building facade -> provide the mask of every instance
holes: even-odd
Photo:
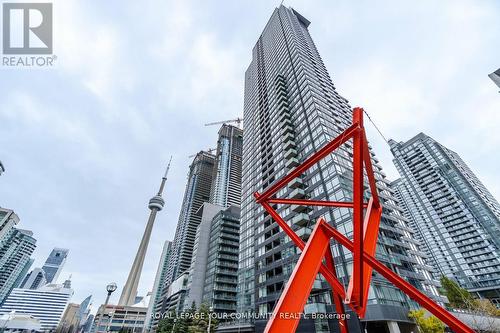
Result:
[[[197,154],[192,163],[188,175],[188,179],[185,191],[178,223],[172,246],[172,249],[167,269],[164,288],[168,289],[169,284],[175,280],[182,274],[188,271],[191,264],[196,233],[197,228],[201,220],[201,216],[196,213],[203,203],[208,201],[210,195],[215,157],[209,153],[202,151]]]
[[[0,327],[2,327],[2,333],[35,332],[39,332],[42,330],[41,325],[39,320],[31,315],[18,314],[14,313],[10,313],[8,314],[0,315]]]
[[[60,248],[54,248],[49,255],[44,264],[42,268],[45,274],[46,283],[56,283],[60,273],[62,270],[66,261],[69,251],[68,249]]]
[[[82,332],[87,321],[90,315],[92,295],[87,296],[80,304],[73,303],[69,303],[61,319],[58,327],[56,331],[58,333],[71,333]]]
[[[203,298],[203,294],[205,283],[205,278],[207,269],[208,255],[210,245],[210,232],[214,217],[221,211],[224,207],[205,202],[198,211],[197,214],[201,215],[201,222],[197,229],[193,251],[193,256],[189,273],[187,289],[188,289],[186,300],[182,307],[185,311],[193,306],[198,307],[201,305]]]
[[[500,68],[498,69],[492,73],[488,75],[493,82],[500,88]]]
[[[224,207],[228,207],[232,205],[240,206],[241,200],[241,173],[242,161],[243,139],[243,130],[234,126],[225,124],[220,128],[217,145],[217,149],[215,157],[215,164],[210,196],[210,203]]]
[[[4,302],[6,298],[13,289],[20,285],[24,277],[27,273],[33,262],[31,255],[36,247],[36,241],[31,231],[19,229],[14,227],[19,221],[18,216],[11,210],[0,208],[0,299],[0,305]]]
[[[184,306],[186,297],[188,293],[188,289],[189,273],[185,272],[186,273],[181,274],[178,278],[168,285],[167,289],[164,293],[164,297],[162,301],[162,305],[160,313],[155,314],[157,320],[166,315],[172,313],[180,313],[184,311]]]
[[[391,149],[394,156],[394,162],[401,176],[394,186],[403,205],[406,215],[428,255],[428,262],[434,267],[435,277],[447,276],[455,280],[463,287],[481,297],[488,298],[500,306],[500,205],[487,189],[464,162],[458,154],[440,144],[425,134],[421,133],[406,142],[397,142],[390,140]]]
[[[18,314],[22,314],[31,315],[40,321],[42,330],[46,331],[55,330],[58,326],[65,310],[73,294],[70,283],[66,282],[62,285],[54,284],[48,284],[36,290],[17,288],[13,290],[0,308],[0,314],[7,314],[13,311]]]
[[[95,317],[93,326],[91,330],[92,333],[105,332],[121,332],[138,333],[143,332],[146,314],[147,312],[147,307],[138,305],[107,305],[105,308],[102,304],[99,308]],[[99,319],[102,314],[102,320]]]
[[[244,118],[245,134],[243,146],[242,200],[238,288],[238,312],[251,312],[264,315],[272,311],[297,261],[299,254],[296,247],[260,205],[255,203],[253,192],[263,191],[293,168],[298,165],[352,124],[352,111],[347,100],[337,93],[308,30],[310,22],[295,10],[280,5],[273,13],[253,49],[251,62],[245,74]],[[377,250],[377,258],[393,270],[421,289],[427,286],[430,293],[437,293],[434,281],[428,281],[430,267],[418,264],[417,259],[421,253],[413,248],[418,244],[410,237],[411,230],[406,224],[376,157],[371,151],[378,190],[384,207]],[[352,201],[352,146],[348,143],[306,172],[304,176],[291,182],[278,196],[284,198],[309,198],[317,200]],[[349,322],[353,331],[360,330],[363,324],[369,331],[396,330],[397,325],[402,330],[413,325],[406,315],[412,304],[404,294],[376,273],[372,280],[366,317],[362,325],[354,314]],[[290,223],[299,236],[307,240],[317,219],[321,216],[347,236],[352,237],[352,213],[343,207],[339,209],[282,205],[276,209]],[[306,313],[335,312],[330,296],[330,286],[319,275],[306,307]],[[335,243],[332,248],[339,278],[347,286],[353,255]],[[301,320],[297,332],[335,332],[338,328],[337,321],[319,320]],[[255,332],[263,331],[266,320],[255,320]]]
[[[19,223],[19,219],[18,215],[13,212],[12,210],[3,208],[0,207],[0,245],[3,240],[4,240],[6,235],[13,227]]]
[[[30,272],[26,275],[23,281],[19,287],[25,289],[37,289],[47,283],[45,276],[45,271],[44,271],[40,268],[35,268]]]
[[[160,313],[161,309],[162,301],[162,290],[165,283],[165,277],[169,258],[171,251],[172,241],[165,241],[159,263],[155,278],[151,297],[146,317],[145,324],[145,329],[149,331],[157,326],[158,320],[155,320],[155,314]]]
[[[80,309],[80,305],[75,303],[69,303],[66,308],[57,328],[56,333],[71,333],[78,332],[79,327],[80,323],[80,319],[78,316]]]
[[[221,210],[213,217],[208,234],[208,243],[207,260],[203,290],[202,303],[207,304],[214,311],[220,313],[231,313],[236,312],[237,290],[237,275],[238,263],[240,210],[239,206],[233,205],[224,210]]]

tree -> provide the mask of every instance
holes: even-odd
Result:
[[[168,315],[164,318],[160,320],[158,324],[157,333],[184,333],[186,332],[182,330],[184,327],[183,323],[181,323],[181,320],[178,320],[175,312],[174,311],[170,311]]]
[[[475,300],[476,308],[481,312],[494,317],[500,317],[500,309],[499,309],[488,299],[478,299],[480,300]]]
[[[210,321],[210,332],[214,332],[217,327],[218,323],[217,319],[212,317],[209,321],[209,318],[212,314],[207,304],[202,304],[198,312],[198,316],[193,320],[192,324],[189,329],[189,333],[202,333],[207,332],[208,325]]]
[[[421,333],[443,333],[445,329],[445,325],[437,318],[431,315],[426,317],[426,312],[422,309],[410,311],[408,315],[409,317],[414,319]]]
[[[451,307],[459,309],[469,309],[473,306],[475,301],[473,297],[466,289],[462,288],[454,281],[448,277],[442,276],[441,278],[442,292],[448,299]]]
[[[452,309],[458,309],[463,312],[467,312],[471,316],[471,320],[468,324],[475,330],[496,331],[498,328],[498,317],[500,316],[500,312],[490,300],[486,299],[476,299],[466,290],[460,287],[455,281],[443,276],[441,279],[442,289],[442,293],[449,299],[449,305]]]
[[[170,312],[169,315],[159,321],[157,333],[203,333],[207,332],[210,314],[208,306],[204,304],[201,305],[199,310],[197,310],[195,304],[193,303],[190,309],[178,316],[177,316],[175,312]],[[214,317],[210,321],[210,332],[215,332],[218,322]]]

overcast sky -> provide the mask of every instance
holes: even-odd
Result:
[[[242,117],[244,72],[251,59],[251,50],[278,1],[175,1],[155,0],[133,1],[95,1],[54,0],[56,69],[0,69],[0,158],[7,170],[0,178],[0,206],[14,209],[22,219],[18,227],[32,230],[37,240],[35,267],[41,265],[53,247],[65,247],[71,249],[61,280],[71,275],[75,291],[74,302],[80,302],[90,294],[94,294],[94,309],[104,300],[106,283],[116,281],[119,287],[111,301],[117,302],[138,246],[148,215],[147,202],[157,190],[169,156],[173,154],[173,162],[165,192],[166,206],[157,218],[140,283],[140,295],[151,289],[163,242],[174,237],[191,154],[215,146],[218,127],[203,127],[206,122]],[[500,198],[499,163],[500,93],[486,75],[500,67],[499,20],[500,5],[499,1],[304,1],[289,1],[284,5],[292,6],[312,22],[309,29],[337,89],[354,106],[363,106],[388,138],[405,141],[419,132],[424,132],[460,154],[496,198]],[[388,147],[370,127],[369,137],[389,177],[397,178]]]

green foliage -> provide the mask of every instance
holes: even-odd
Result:
[[[182,333],[184,332],[180,329],[182,325],[177,325],[177,321],[175,312],[172,311],[168,313],[168,315],[164,317],[166,318],[161,319],[158,324],[157,333]]]
[[[486,299],[481,299],[479,300],[474,300],[474,304],[475,308],[479,313],[495,317],[500,317],[500,309],[497,308],[490,300]]]
[[[451,307],[455,308],[464,309],[469,309],[473,308],[475,304],[475,300],[471,294],[466,290],[462,288],[454,281],[444,276],[441,277],[442,292],[448,299],[450,303],[449,303]]]
[[[174,312],[169,313],[169,315],[159,321],[157,333],[203,333],[207,332],[210,314],[209,307],[203,303],[198,311],[193,303],[191,308],[187,311],[177,316]],[[219,322],[213,317],[210,322],[210,332],[214,332]]]
[[[409,317],[414,319],[418,326],[421,333],[443,333],[445,330],[445,325],[437,318],[433,316],[425,316],[425,312],[422,308],[421,310],[410,311],[408,315]]]

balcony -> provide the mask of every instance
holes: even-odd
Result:
[[[303,227],[305,228],[301,228],[296,231],[295,231],[298,236],[304,240],[307,240],[311,234],[312,233],[312,229],[307,227]]]
[[[306,206],[302,205],[291,205],[291,210],[296,213],[300,213],[305,212],[310,210],[310,208]]]
[[[219,248],[219,252],[221,253],[238,254],[239,252],[238,248],[233,247],[229,247],[221,246]],[[229,258],[231,258],[230,256]]]
[[[283,142],[294,141],[294,135],[292,133],[288,133],[286,134],[282,137],[283,141]]]
[[[223,303],[217,302],[218,303],[214,304],[214,309],[217,310],[227,311],[228,310],[236,310],[236,305],[234,304]],[[220,324],[219,325],[220,327]]]
[[[288,187],[293,188],[291,189],[299,188],[303,186],[303,183],[301,178],[294,178],[293,180],[288,183]]]
[[[289,140],[284,143],[284,150],[295,149],[296,146],[294,140]]]
[[[305,193],[303,189],[297,188],[290,193],[289,197],[293,199],[298,199],[303,198],[305,197]]]
[[[278,100],[278,106],[280,109],[284,108],[288,108],[288,104],[286,96],[280,96],[280,98]]]
[[[282,111],[279,117],[279,120],[282,122],[290,121],[290,117],[287,111],[287,109],[286,109]]]
[[[214,287],[214,290],[221,291],[232,292],[236,293],[236,286],[232,287],[224,286],[216,284]]]
[[[287,119],[284,119],[284,120],[280,122],[280,127],[283,128],[284,128],[288,126],[292,126],[292,124],[288,117],[284,117]]]
[[[228,283],[233,284],[237,284],[237,279],[231,278],[226,278],[218,276],[216,277],[215,278],[215,282],[225,283],[228,284]]]
[[[285,164],[286,167],[291,168],[298,166],[300,164],[298,160],[295,158],[291,158],[287,160]]]
[[[286,125],[283,129],[283,134],[292,133],[294,132],[292,127],[288,125],[287,127]]]
[[[215,270],[216,275],[217,274],[221,274],[226,275],[237,276],[237,270],[233,270],[221,268],[219,268]]]
[[[301,213],[299,214],[298,214],[294,217],[293,217],[291,222],[296,225],[300,226],[304,226],[308,224],[310,221],[309,217],[307,214]]]
[[[306,304],[304,308],[304,312],[305,314],[320,313],[326,313],[326,304],[322,303],[309,303],[311,304]]]
[[[313,284],[312,289],[314,289],[318,290],[323,289],[322,285],[322,281],[317,279],[316,279]]]

